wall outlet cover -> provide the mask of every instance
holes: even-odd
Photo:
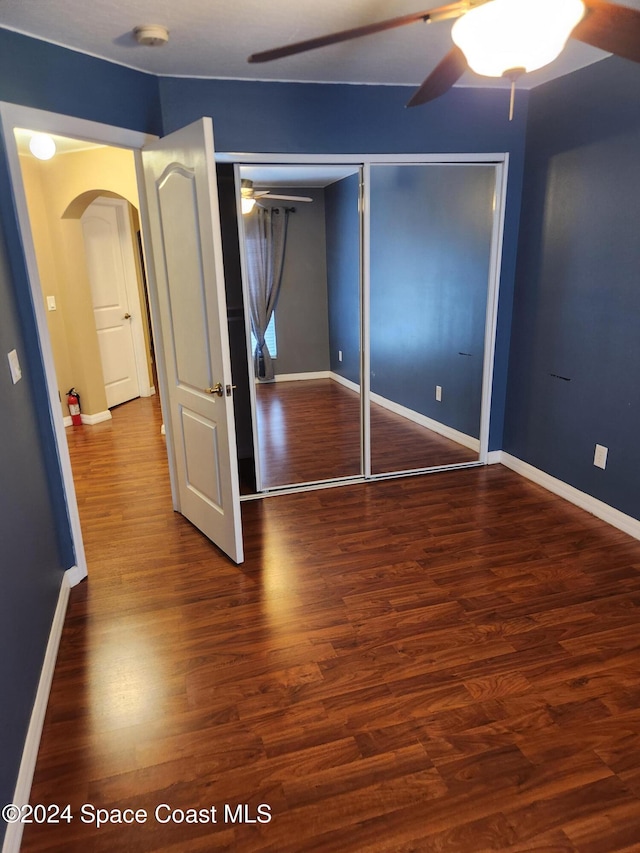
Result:
[[[593,465],[602,469],[606,469],[608,450],[608,448],[602,445],[596,444],[595,448],[594,459]]]
[[[18,358],[17,351],[14,349],[8,353],[8,358],[13,384],[15,384],[22,378],[22,374]]]

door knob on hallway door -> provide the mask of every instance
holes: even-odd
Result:
[[[131,314],[127,312],[124,316],[124,317],[122,318],[126,320],[131,319]]]
[[[218,381],[213,387],[204,389],[207,394],[216,395],[222,398],[223,394],[223,388],[222,384]]]

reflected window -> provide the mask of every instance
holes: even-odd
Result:
[[[277,357],[277,342],[276,335],[275,310],[269,322],[265,335],[265,341],[272,359]],[[251,335],[251,339],[252,353],[257,346],[257,341],[252,330]]]

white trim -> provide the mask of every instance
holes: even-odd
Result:
[[[491,240],[491,250],[488,280],[482,382],[482,394],[480,414],[480,445],[479,458],[482,463],[486,462],[489,440],[495,360],[495,348],[497,332],[497,323],[504,231],[509,161],[509,154],[505,152],[502,163],[496,164],[495,174],[494,211]]]
[[[81,413],[81,420],[83,425],[94,425],[112,419],[111,411],[106,410],[92,415]],[[72,416],[65,416],[63,419],[65,429],[73,426]]]
[[[504,152],[482,153],[426,153],[404,154],[317,154],[258,153],[242,152],[217,152],[215,156],[218,162],[235,164],[238,166],[251,164],[268,165],[333,165],[338,164],[359,166],[383,163],[416,165],[426,163],[448,164],[473,163],[493,163],[500,164],[506,162],[508,155]]]
[[[486,457],[485,464],[489,465],[498,464],[502,463],[503,451],[492,451],[487,453]]]
[[[597,517],[614,527],[637,539],[640,539],[640,520],[628,515],[556,478],[505,452],[501,452],[501,463],[515,472]]]
[[[343,386],[357,393],[360,393],[360,385],[332,371],[329,374],[329,378],[337,382]]]
[[[106,421],[111,420],[112,416],[110,410],[107,409],[101,412],[91,415],[87,414],[81,414],[82,424],[93,425]]]
[[[372,479],[371,455],[371,425],[369,400],[371,375],[370,356],[371,335],[370,324],[371,234],[370,205],[371,199],[371,164],[365,161],[361,169],[359,193],[360,231],[360,357],[361,419],[361,469],[366,479]]]
[[[36,324],[41,358],[46,379],[49,411],[56,443],[76,561],[80,572],[87,575],[87,567],[74,483],[58,389],[57,379],[36,257],[18,151],[13,129],[19,127],[131,149],[139,149],[156,137],[148,134],[46,111],[0,101],[0,115],[4,145],[7,157],[11,185],[28,277],[31,303]],[[144,201],[140,199],[141,220],[145,217]],[[158,364],[160,374],[163,367]]]
[[[362,439],[361,444],[362,469],[365,479],[372,479],[370,411],[364,401],[375,398],[370,393],[370,187],[371,167],[378,164],[413,165],[419,164],[462,165],[486,164],[495,166],[495,184],[490,256],[487,285],[479,441],[458,432],[443,432],[435,420],[423,425],[477,452],[481,464],[487,463],[495,357],[498,307],[505,220],[509,154],[505,152],[478,153],[352,154],[317,155],[301,154],[230,152],[216,152],[217,162],[234,164],[240,243],[240,252],[246,328],[250,329],[243,218],[240,209],[240,166],[249,164],[272,165],[286,164],[297,165],[356,165],[360,167],[361,326],[361,391],[363,400],[361,422]],[[257,491],[262,491],[254,382],[250,384]],[[252,357],[249,331],[247,331],[248,363],[251,371]]]
[[[389,400],[371,391],[370,400],[391,412],[470,449],[478,453],[480,449],[480,440],[475,438],[406,407]]]
[[[70,578],[71,573],[77,572],[77,567],[73,567],[63,575],[57,604],[52,623],[47,646],[23,751],[16,785],[12,801],[15,805],[22,806],[29,803],[31,789],[54,670],[68,602],[70,588],[78,580]],[[23,823],[8,823],[1,853],[19,853],[23,831]]]
[[[241,179],[240,164],[234,163],[234,178],[236,197],[236,211],[238,232],[242,290],[248,372],[250,379],[255,373],[252,343],[251,340],[252,328],[251,323],[248,278],[248,263],[244,222],[241,205]],[[257,492],[262,493],[262,474],[258,428],[256,390],[256,382],[249,381],[251,419],[252,417],[252,433],[254,456],[254,466]],[[216,151],[216,160],[218,156]]]
[[[273,377],[275,382],[280,382],[299,381],[310,380],[327,379],[331,378],[331,371],[317,371],[313,372],[288,374],[277,374]],[[269,384],[260,381],[256,379],[256,384]]]

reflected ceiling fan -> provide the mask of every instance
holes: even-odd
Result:
[[[450,4],[334,33],[253,54],[247,60],[252,63],[265,62],[418,22],[433,23],[449,19],[456,19],[452,29],[453,47],[414,93],[407,106],[413,107],[434,99],[447,92],[468,69],[485,76],[506,77],[512,81],[512,109],[514,83],[519,75],[540,68],[554,60],[562,51],[569,37],[635,62],[640,62],[640,11],[601,0],[462,0]]]
[[[268,190],[263,190],[255,189],[252,179],[241,178],[241,201],[242,213],[246,214],[250,213],[257,201],[264,198],[272,200],[276,200],[300,202],[312,202],[313,198],[306,196],[295,196],[275,194]]]

